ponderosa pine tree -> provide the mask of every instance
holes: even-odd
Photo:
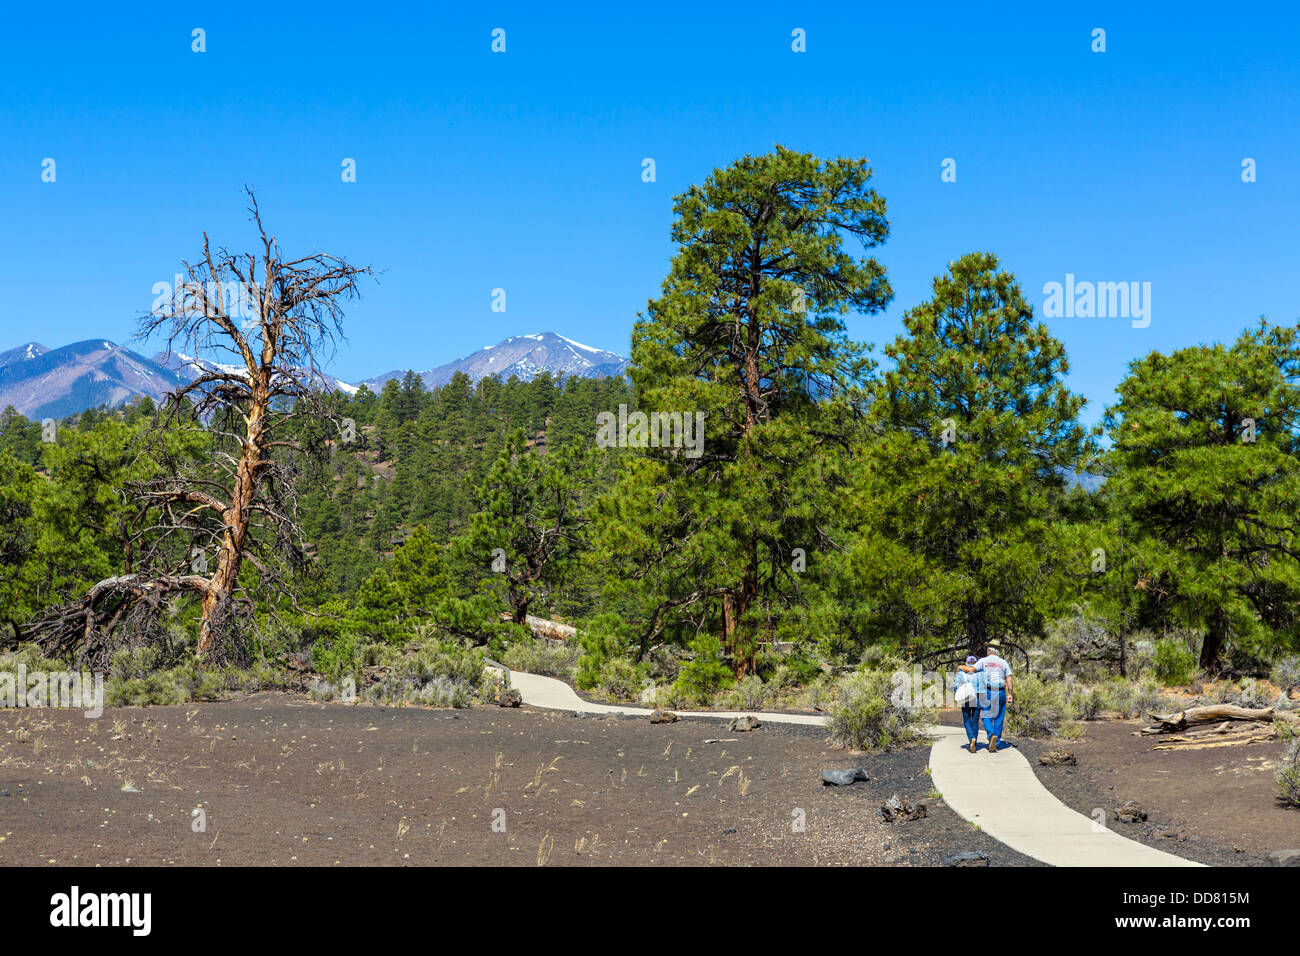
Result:
[[[1120,402],[1108,410],[1105,420],[1113,446],[1108,458],[1110,476],[1103,490],[1129,532],[1141,597],[1184,626],[1205,631],[1199,666],[1214,673],[1230,639],[1257,653],[1298,646],[1300,597],[1300,524],[1300,345],[1295,328],[1278,328],[1263,322],[1231,344],[1183,348],[1167,356],[1156,352],[1130,365],[1130,373],[1119,386]]]
[[[933,282],[933,298],[904,314],[905,332],[885,350],[895,363],[876,388],[868,418],[877,436],[860,464],[852,497],[863,533],[849,555],[853,574],[873,602],[870,615],[876,637],[900,638],[914,645],[960,644],[976,649],[990,638],[1038,633],[1060,569],[1051,547],[1050,523],[1065,486],[1063,469],[1076,467],[1088,444],[1076,417],[1085,400],[1069,392],[1061,379],[1069,369],[1064,348],[1033,315],[1011,273],[999,269],[995,255],[981,253],[964,256]]]
[[[505,446],[483,485],[476,492],[475,511],[467,532],[459,542],[459,553],[471,560],[490,590],[500,590],[513,624],[524,625],[534,602],[544,602],[573,569],[582,544],[580,536],[588,520],[585,510],[592,477],[591,451],[576,445],[550,451],[543,456],[528,448],[522,428],[510,433]]]
[[[704,444],[698,457],[681,447],[618,450],[629,457],[618,485],[604,500],[600,558],[610,563],[618,591],[638,596],[638,653],[667,632],[683,643],[703,629],[718,634],[739,675],[753,670],[760,633],[771,633],[783,606],[798,600],[797,547],[809,554],[829,546],[824,533],[829,514],[837,507],[817,470],[827,458],[846,453],[844,402],[870,369],[864,348],[845,336],[844,312],[876,313],[892,298],[884,267],[872,257],[854,257],[843,244],[852,239],[868,250],[888,237],[884,199],[868,186],[872,171],[863,159],[824,160],[780,147],[770,154],[743,157],[675,199],[672,237],[678,248],[661,292],[634,327],[630,371],[641,412],[704,414]]]

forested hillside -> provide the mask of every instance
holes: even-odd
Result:
[[[415,373],[388,380],[381,391],[326,395],[291,379],[332,327],[291,304],[320,286],[315,272],[286,279],[285,311],[261,316],[262,351],[247,347],[238,325],[188,306],[150,321],[175,336],[229,335],[248,370],[215,374],[161,407],[148,399],[63,420],[52,433],[8,409],[0,417],[0,603],[5,642],[37,641],[45,652],[117,667],[144,648],[161,660],[275,666],[309,655],[319,675],[360,677],[433,640],[440,649],[420,666],[421,681],[450,679],[466,646],[526,660],[617,698],[668,685],[675,699],[705,701],[736,682],[789,688],[886,655],[962,654],[996,637],[1026,656],[1047,654],[1127,676],[1158,660],[1166,675],[1264,673],[1300,648],[1300,554],[1293,543],[1300,502],[1300,352],[1295,329],[1262,322],[1231,341],[1137,359],[1098,430],[1078,423],[1085,399],[1067,388],[1068,357],[1005,265],[989,252],[962,256],[935,278],[931,296],[906,310],[903,332],[876,354],[846,335],[846,313],[876,314],[894,297],[883,265],[869,253],[889,239],[889,222],[865,160],[825,160],[780,149],[736,162],[676,199],[672,269],[633,329],[629,377],[470,381],[463,373],[430,392]],[[576,624],[577,634],[553,661],[526,626],[530,615]],[[322,255],[294,268],[324,271],[344,299],[368,271]],[[1106,478],[1085,489],[1066,480],[1080,472]]]

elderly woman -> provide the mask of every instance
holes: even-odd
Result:
[[[962,709],[963,724],[968,738],[968,749],[972,754],[977,752],[977,743],[982,703],[982,699],[985,695],[985,674],[976,670],[975,665],[978,659],[973,655],[966,657],[965,663],[959,666],[954,676],[953,688],[956,699]]]

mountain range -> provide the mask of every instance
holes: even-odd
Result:
[[[149,358],[105,339],[91,339],[52,349],[33,341],[0,353],[0,410],[9,406],[30,419],[61,418],[103,405],[114,407],[144,394],[158,399],[206,371],[237,369],[179,353],[161,352]],[[529,380],[545,372],[557,377],[599,377],[623,375],[629,360],[615,353],[586,346],[550,331],[531,335],[514,336],[432,369],[417,372],[429,389],[443,385],[457,372],[464,372],[475,382],[488,376]],[[324,374],[319,376],[323,387],[354,393],[362,383],[378,393],[386,381],[403,376],[406,370],[394,370],[352,384]]]

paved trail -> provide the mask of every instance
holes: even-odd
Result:
[[[1095,827],[1091,819],[1067,807],[1043,786],[1022,753],[1011,747],[992,755],[982,750],[973,755],[964,749],[965,735],[960,727],[935,726],[930,731],[935,738],[929,761],[934,788],[952,810],[1013,850],[1056,866],[1196,866],[1201,865],[1128,839],[1112,831]],[[553,678],[513,670],[509,679],[529,706],[577,712],[643,716],[651,714],[650,709],[591,703],[581,699],[568,684]],[[680,716],[730,719],[752,712],[764,722],[825,726],[826,718],[819,715],[797,715],[760,712],[676,711]]]
[[[1002,843],[1040,861],[1059,866],[1197,866],[1201,865],[1131,840],[1107,829],[1095,827],[1092,819],[1067,807],[1041,784],[1025,756],[1018,749],[1006,748],[993,755],[982,748],[973,756],[965,748],[967,738],[963,728],[940,726],[930,729],[935,738],[930,757],[932,783],[950,808]],[[1105,807],[1108,816],[1114,809]]]

